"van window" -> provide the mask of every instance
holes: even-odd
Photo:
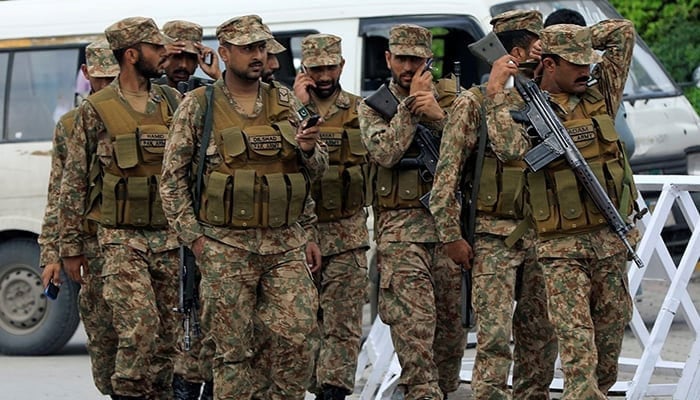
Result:
[[[275,79],[285,84],[291,88],[301,61],[301,42],[304,37],[310,34],[317,33],[319,31],[311,30],[304,30],[302,31],[296,31],[274,32],[274,36],[277,41],[284,46],[287,50],[277,55],[280,64],[280,68],[275,74]],[[217,38],[209,38],[202,41],[205,45],[217,51],[219,44]],[[205,77],[207,76],[198,68],[195,75]],[[220,59],[220,67],[222,71],[226,68]]]
[[[5,139],[11,141],[44,140],[50,139],[56,123],[61,116],[73,107],[75,91],[75,81],[79,58],[79,49],[70,49],[19,51],[13,54],[8,81],[10,86],[7,112],[7,127]]]
[[[488,72],[489,67],[474,57],[467,49],[467,45],[473,42],[484,35],[476,18],[466,15],[460,16],[452,15],[436,16],[415,16],[376,18],[367,18],[360,21],[360,35],[363,39],[363,59],[361,92],[362,96],[367,96],[390,79],[390,72],[386,65],[385,52],[388,48],[389,31],[393,25],[408,23],[419,25],[430,29],[433,35],[432,50],[434,54],[433,73],[436,78],[446,77],[454,71],[454,62],[458,60],[461,64],[461,85],[468,88],[473,84],[478,83],[481,75]]]
[[[9,53],[0,53],[0,141],[4,136],[4,130],[5,126],[4,121],[5,103],[6,83],[9,79],[8,78],[8,65]]]

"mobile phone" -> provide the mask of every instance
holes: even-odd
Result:
[[[426,62],[423,72],[431,71],[432,68],[433,58],[429,58]]]
[[[44,290],[44,295],[45,293],[46,297],[52,300],[56,300],[60,289],[60,287],[54,284],[52,280],[51,280]]]
[[[320,120],[320,116],[318,114],[314,114],[307,119],[304,124],[304,128],[302,129],[307,129],[312,127],[316,125],[319,121]]]
[[[213,53],[209,52],[204,55],[204,63],[208,65],[212,65],[213,59],[212,54]]]

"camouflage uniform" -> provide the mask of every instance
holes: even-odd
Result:
[[[95,232],[86,232],[83,237],[84,249],[89,261],[90,274],[85,277],[80,289],[78,306],[81,319],[88,337],[87,348],[90,357],[94,383],[100,392],[106,395],[112,395],[111,375],[114,371],[114,358],[118,339],[113,329],[111,312],[102,294],[103,282],[102,272],[104,260],[100,254]],[[52,162],[49,182],[47,202],[41,234],[38,239],[41,248],[40,261],[42,266],[54,263],[60,263],[59,248],[59,207],[60,187],[67,156],[66,140],[72,132],[78,109],[73,109],[61,117],[55,128],[52,147]],[[89,75],[94,78],[113,78],[119,73],[119,67],[105,39],[100,39],[86,46],[86,62]],[[93,225],[85,228],[95,229]]]
[[[545,181],[541,180],[541,172],[528,174],[528,204],[532,211],[531,220],[538,233],[537,255],[544,272],[549,316],[556,330],[565,378],[564,399],[604,399],[608,390],[617,380],[617,363],[625,327],[631,318],[632,306],[626,278],[626,250],[619,238],[599,218],[592,218],[591,210],[574,213],[578,204],[591,204],[590,200],[568,199],[565,209],[559,209],[558,204],[545,208],[539,194],[541,184],[554,189],[553,201],[562,194],[551,184],[570,171],[560,160],[545,167]],[[631,60],[634,43],[634,26],[627,20],[605,20],[589,28],[570,25],[555,25],[541,31],[543,54],[555,54],[572,63],[583,65],[599,62],[592,74],[598,81],[582,95],[564,93],[552,94],[552,107],[565,124],[592,117],[599,124],[607,117],[609,129],[591,129],[596,135],[590,135],[587,126],[567,127],[574,141],[584,154],[590,154],[592,143],[622,146],[614,133],[611,120],[621,101],[623,89]],[[489,133],[493,148],[503,160],[520,159],[531,147],[522,126],[512,122],[509,111],[522,106],[522,101],[515,91],[505,91],[496,95],[488,113]],[[606,169],[619,162],[621,173],[605,184],[605,188],[625,187],[631,177],[627,160],[622,157],[615,162],[603,162]],[[622,204],[627,190],[627,201],[635,192],[632,181],[632,189],[627,188],[610,198]],[[560,214],[554,227],[546,227],[543,223]],[[575,226],[568,221],[580,217],[584,218]],[[553,180],[548,171],[561,171]],[[593,49],[605,50],[602,58]],[[637,235],[633,229],[632,238]]]
[[[102,213],[91,217],[99,221],[97,237],[105,262],[102,270],[104,299],[109,306],[118,341],[111,383],[115,394],[125,396],[151,396],[158,399],[172,399],[172,375],[176,336],[176,320],[172,308],[177,300],[177,237],[166,229],[130,228],[106,222],[110,217]],[[105,211],[106,191],[99,190],[97,197],[88,199],[88,191],[101,184],[106,170],[126,161],[115,156],[120,153],[107,128],[95,102],[97,98],[109,98],[123,109],[130,108],[117,78],[103,90],[92,95],[80,106],[73,134],[67,140],[67,156],[60,196],[61,256],[65,258],[85,254],[86,249],[82,239],[82,227],[88,212],[96,210],[93,206],[96,202],[101,213]],[[168,42],[151,19],[135,17],[117,22],[105,30],[111,49],[124,48],[139,42],[146,42],[161,45]],[[159,116],[164,119],[163,110],[168,110],[160,91],[152,85],[144,117]],[[89,160],[97,160],[92,166]]]
[[[375,224],[378,246],[378,266],[380,273],[379,315],[391,328],[392,339],[402,368],[400,382],[406,389],[405,399],[443,399],[443,394],[458,389],[462,357],[466,344],[466,333],[460,322],[460,268],[448,257],[438,239],[434,220],[429,212],[418,202],[416,184],[420,179],[416,170],[408,171],[411,189],[399,189],[392,187],[394,180],[388,185],[380,178],[381,174],[407,174],[393,167],[413,148],[413,137],[420,118],[411,114],[408,106],[414,97],[400,94],[397,83],[391,81],[389,88],[399,101],[397,111],[390,122],[386,122],[379,113],[363,102],[358,109],[363,142],[368,149],[371,161],[380,164],[374,196],[378,199]],[[397,25],[390,30],[389,50],[395,55],[411,55],[423,58],[431,57],[431,33],[424,28],[412,25]],[[412,206],[382,206],[383,195],[412,198]],[[436,122],[422,122],[434,135],[439,135],[444,127],[444,119]],[[452,93],[457,87],[452,83]],[[399,185],[408,180],[399,180]],[[442,108],[446,106],[438,99]]]
[[[553,330],[547,320],[545,293],[541,270],[536,262],[533,244],[533,232],[516,230],[522,219],[522,187],[525,169],[523,165],[500,163],[487,147],[477,202],[472,278],[473,286],[473,306],[476,312],[477,336],[477,348],[472,379],[475,399],[548,398],[557,351]],[[435,219],[439,237],[444,244],[463,238],[460,227],[461,207],[455,196],[465,173],[470,166],[467,162],[478,140],[480,125],[486,122],[482,110],[489,103],[484,98],[485,87],[477,87],[463,93],[454,103],[441,142],[440,155],[431,196],[431,211]],[[516,10],[497,15],[491,22],[495,33],[526,30],[538,35],[542,25],[542,15],[537,11]],[[510,393],[507,380],[513,358],[510,347],[511,331],[515,339],[514,394]],[[521,272],[520,293],[526,295],[519,297],[514,315],[513,304],[516,294],[516,279],[519,268]],[[511,245],[506,244],[506,240],[512,233],[516,242]]]
[[[339,90],[325,115],[321,115],[324,120],[321,130],[321,139],[328,145],[330,168],[320,181],[315,182],[312,193],[316,206],[316,213],[320,221],[317,226],[319,243],[323,257],[322,265],[317,283],[320,294],[320,323],[322,337],[316,363],[315,376],[320,387],[311,389],[316,392],[323,387],[326,392],[339,391],[349,394],[354,390],[354,377],[362,332],[362,309],[367,297],[367,264],[365,253],[369,245],[365,206],[368,177],[367,152],[362,144],[357,116],[357,106],[362,99],[345,91]],[[341,65],[341,38],[326,34],[314,34],[304,38],[302,42],[302,64],[309,67]],[[312,96],[307,107],[311,113],[321,114]]]
[[[204,306],[201,322],[206,333],[205,348],[211,343],[215,348],[213,364],[214,388],[218,399],[250,399],[253,395],[255,374],[266,373],[273,383],[264,398],[271,399],[303,398],[306,384],[311,374],[311,347],[306,338],[316,330],[317,294],[306,263],[304,247],[313,236],[313,202],[307,196],[299,220],[274,227],[257,222],[269,217],[271,224],[280,211],[264,203],[254,203],[259,197],[240,198],[236,193],[231,204],[235,210],[225,216],[223,224],[214,221],[213,197],[209,197],[198,216],[193,213],[189,177],[195,173],[205,115],[204,88],[198,88],[185,98],[175,114],[165,155],[161,193],[164,209],[170,223],[176,230],[182,243],[189,246],[200,237],[205,237],[203,250],[197,260],[202,276],[200,285]],[[228,174],[236,175],[236,181],[245,182],[238,175],[252,176],[258,169],[267,181],[256,184],[276,193],[278,188],[265,183],[276,174],[266,174],[265,168],[277,165],[273,150],[291,145],[286,137],[277,142],[278,134],[235,140],[242,146],[235,159],[243,163],[233,167],[230,153],[222,154],[222,148],[233,145],[223,135],[235,135],[253,125],[260,129],[287,124],[286,120],[300,104],[287,89],[273,89],[261,82],[252,115],[246,113],[226,86],[225,77],[214,83],[213,124],[210,143],[206,150],[205,193],[213,193],[213,179]],[[226,21],[216,29],[220,42],[240,46],[271,39],[258,16],[245,16]],[[253,339],[254,317],[269,331],[271,354],[269,369],[260,373],[252,360],[257,350]],[[302,164],[310,180],[321,175],[327,166],[327,153],[318,144],[310,156],[294,146],[297,163]],[[270,153],[266,163],[248,164],[248,158]],[[245,122],[228,128],[227,118]],[[256,207],[253,213],[243,213],[246,207]],[[282,108],[279,114],[272,114],[274,107]],[[254,212],[265,207],[266,215]],[[300,174],[290,173],[288,182]],[[240,221],[239,226],[233,225],[233,221]]]

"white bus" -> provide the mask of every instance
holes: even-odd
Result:
[[[389,27],[399,23],[413,23],[429,27],[434,34],[435,74],[439,76],[451,73],[455,61],[461,61],[461,84],[467,87],[478,82],[488,68],[469,53],[466,46],[490,31],[491,16],[512,8],[539,9],[545,16],[555,9],[564,7],[579,10],[590,23],[619,14],[604,0],[581,0],[506,2],[495,0],[435,0],[428,2],[411,2],[403,0],[352,0],[288,2],[277,0],[260,0],[248,3],[218,1],[198,2],[146,1],[123,0],[104,4],[90,0],[15,0],[0,2],[0,108],[0,350],[4,354],[46,354],[59,350],[72,335],[77,325],[75,285],[63,286],[57,302],[48,301],[42,294],[36,238],[40,232],[45,203],[50,160],[51,135],[58,117],[73,106],[76,97],[85,94],[86,89],[77,69],[84,59],[83,48],[115,20],[130,16],[150,16],[160,25],[172,19],[185,19],[203,25],[207,45],[216,48],[215,27],[232,16],[256,13],[270,25],[277,39],[290,50],[281,54],[278,78],[291,85],[299,61],[301,37],[314,32],[332,33],[343,37],[343,51],[346,63],[340,83],[349,91],[367,95],[390,77],[384,59]],[[639,41],[625,96],[630,125],[635,135],[637,149],[632,161],[641,163],[661,157],[664,166],[675,165],[673,172],[685,172],[684,147],[700,144],[698,117],[680,91],[645,45]]]

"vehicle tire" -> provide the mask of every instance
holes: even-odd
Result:
[[[77,304],[78,285],[62,275],[62,284],[57,300],[49,300],[43,293],[39,263],[39,247],[36,240],[28,238],[17,238],[0,243],[0,353],[8,355],[42,355],[51,354],[61,350],[73,335],[79,323]]]

